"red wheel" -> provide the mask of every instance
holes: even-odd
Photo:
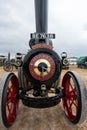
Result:
[[[1,106],[0,110],[1,108],[1,112],[0,115],[1,113],[1,118],[3,123],[5,127],[9,127],[13,124],[16,119],[18,110],[19,100],[17,97],[17,96],[19,93],[19,85],[17,77],[12,73],[10,72],[11,73],[6,73],[2,78],[0,82],[0,98],[1,96],[0,100]]]
[[[65,114],[70,121],[75,124],[81,122],[85,119],[84,116],[85,118],[86,108],[86,89],[83,82],[77,73],[68,71],[64,76],[63,79],[62,83],[63,89],[64,90],[62,90],[65,96],[62,100],[63,102],[63,106],[65,113]]]

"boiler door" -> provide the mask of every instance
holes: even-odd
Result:
[[[43,81],[50,79],[54,74],[55,70],[55,63],[53,59],[50,55],[42,53],[40,54],[39,54],[32,58],[29,65],[29,69],[31,74],[34,78],[38,80]]]
[[[60,76],[61,72],[61,60],[57,53],[55,51],[45,48],[38,48],[33,50],[32,50],[29,52],[28,53],[25,57],[23,61],[23,72],[28,81],[34,84],[35,85],[40,85],[45,84],[46,86],[50,86],[58,80]]]

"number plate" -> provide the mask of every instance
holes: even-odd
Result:
[[[51,39],[55,39],[55,34],[51,34],[41,33],[32,33],[31,35],[30,33],[30,38],[33,39],[47,39],[45,38]]]

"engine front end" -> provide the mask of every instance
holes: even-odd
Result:
[[[26,75],[27,80],[31,82],[35,88],[36,86],[40,87],[44,85],[48,88],[52,87],[56,82],[57,80],[58,82],[61,72],[61,60],[59,56],[54,50],[50,49],[51,46],[46,44],[41,44],[41,47],[40,44],[38,44],[34,46],[33,45],[34,49],[32,49],[32,50],[28,52],[23,61],[23,70],[25,77]]]

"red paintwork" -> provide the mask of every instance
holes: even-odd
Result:
[[[16,96],[19,94],[19,86],[17,78],[14,76],[13,76],[9,79],[8,84],[7,90],[6,101],[6,112],[7,120],[9,124],[13,124],[16,118],[18,109],[19,99],[18,100]]]
[[[63,98],[62,97],[63,105],[65,113],[69,120],[73,121],[76,117],[77,116],[78,104],[78,97],[75,85],[74,86],[74,82],[71,76],[71,75],[68,74],[64,77],[62,85],[64,87],[63,92],[66,96]]]
[[[33,58],[32,59],[29,65],[29,69],[31,74],[35,79],[43,81],[50,79],[53,75],[55,71],[55,65],[54,60],[51,58],[52,57],[46,54],[45,54],[42,53],[37,55]],[[39,60],[40,59],[44,59],[48,61],[51,65],[51,70],[48,74],[43,77],[40,76],[35,73],[34,69],[34,65],[37,60]]]
[[[53,46],[43,43],[42,45],[42,43],[40,44],[41,43],[34,45],[33,44],[32,49],[43,48],[47,48],[52,50],[53,48]]]

